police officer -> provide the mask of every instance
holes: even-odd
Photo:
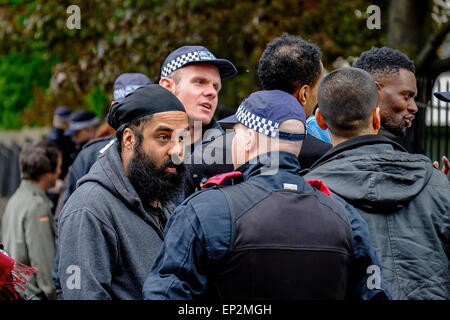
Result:
[[[95,131],[100,121],[96,116],[94,112],[87,110],[82,110],[72,115],[69,128],[65,133],[67,135],[72,136],[73,141],[77,144],[77,154],[85,144],[95,137]]]
[[[161,72],[160,85],[173,93],[183,103],[189,118],[190,135],[186,142],[187,149],[184,162],[187,170],[185,185],[185,190],[179,197],[177,204],[181,202],[189,195],[193,193],[204,176],[210,177],[218,173],[230,171],[229,167],[225,165],[223,161],[219,164],[213,164],[209,166],[195,166],[197,162],[201,164],[204,160],[195,161],[194,156],[195,149],[202,157],[202,145],[212,141],[217,138],[223,139],[222,135],[224,131],[214,118],[218,105],[219,93],[222,87],[222,81],[236,75],[237,70],[233,63],[225,59],[218,58],[204,46],[182,46],[169,54],[162,64]]]
[[[76,145],[71,136],[66,133],[69,128],[70,124],[70,120],[72,115],[72,111],[69,107],[65,106],[59,106],[55,111],[53,117],[53,127],[51,132],[48,137],[48,140],[56,144],[61,151],[62,152],[63,160],[60,174],[59,179],[64,180],[69,168],[72,164],[75,158],[76,154]]]
[[[378,266],[375,252],[369,243],[367,226],[351,207],[342,200],[330,194],[326,187],[317,182],[323,192],[312,187],[297,174],[300,167],[298,159],[305,133],[305,114],[298,101],[290,94],[278,90],[253,92],[239,107],[235,115],[221,121],[225,124],[233,124],[235,133],[232,143],[232,155],[235,171],[211,178],[206,184],[214,186],[194,194],[183,202],[172,214],[166,226],[165,237],[161,250],[143,287],[144,299],[192,299],[197,298],[230,299],[339,299],[352,298],[369,299],[390,297],[384,290],[381,273],[376,274],[378,279],[372,283],[366,270],[373,265]],[[235,181],[233,185],[223,187],[224,182],[231,179]]]

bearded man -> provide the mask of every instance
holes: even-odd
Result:
[[[101,299],[141,299],[141,290],[147,274],[155,259],[163,240],[165,223],[173,207],[172,200],[182,186],[184,171],[182,161],[184,154],[184,138],[188,132],[188,118],[182,103],[169,91],[158,85],[150,85],[139,88],[111,107],[107,118],[108,124],[116,130],[117,146],[108,148],[98,159],[88,174],[78,181],[77,188],[66,204],[61,213],[58,232],[59,263],[58,267],[62,290],[62,299]]]

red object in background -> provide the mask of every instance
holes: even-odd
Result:
[[[38,271],[34,268],[29,267],[19,262],[0,252],[0,300],[18,300],[18,295],[15,290],[18,289],[24,291],[25,289],[24,285],[26,284],[28,280],[24,275],[29,276]]]

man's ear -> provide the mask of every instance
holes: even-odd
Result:
[[[173,79],[168,78],[164,77],[160,79],[159,84],[161,86],[168,90],[172,93],[174,94],[176,85]]]
[[[122,151],[129,149],[130,150],[132,149],[135,143],[135,135],[132,129],[128,128],[126,128],[123,133],[122,140]]]
[[[380,129],[381,123],[380,116],[379,107],[378,107],[374,109],[372,116],[372,121],[373,129],[377,131]]]
[[[376,84],[378,90],[378,94],[380,94],[380,92],[381,92],[383,87],[382,84],[377,81],[375,81],[375,85]]]
[[[304,106],[309,98],[310,94],[311,87],[308,85],[303,85],[303,86],[297,89],[294,95],[301,104],[303,106]]]
[[[321,129],[326,130],[328,128],[326,124],[320,111],[320,108],[317,108],[315,115],[316,121],[318,125]]]
[[[247,130],[246,132],[245,145],[245,151],[249,152],[250,153],[257,148],[257,134],[255,131],[251,130]]]

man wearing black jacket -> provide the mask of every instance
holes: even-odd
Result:
[[[370,74],[358,68],[342,68],[329,73],[319,86],[319,101],[320,107],[316,115],[317,122],[322,129],[329,129],[333,146],[312,168],[304,178],[323,181],[333,194],[337,194],[356,209],[369,226],[370,238],[380,258],[386,286],[394,299],[409,300],[450,299],[450,273],[449,269],[450,243],[450,184],[444,174],[434,167],[430,159],[423,155],[408,153],[403,147],[392,140],[378,133],[382,123],[380,102],[376,83],[372,79]]]
[[[258,72],[259,81],[263,90],[281,90],[293,95],[300,103],[303,108],[307,118],[311,115],[317,103],[317,90],[323,75],[323,66],[321,60],[321,51],[315,44],[285,33],[268,44],[259,61]],[[186,195],[191,194],[200,188],[200,184],[212,176],[234,170],[231,161],[231,149],[232,133],[217,137],[214,141],[205,143],[195,151],[188,165],[191,174],[188,177]],[[302,149],[298,158],[302,169],[308,168],[331,148],[331,144],[326,143],[308,134],[304,141]]]

